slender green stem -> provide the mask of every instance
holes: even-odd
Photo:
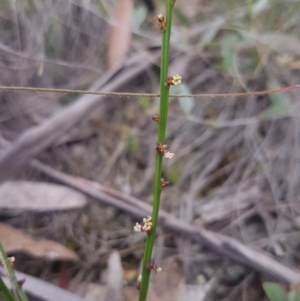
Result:
[[[169,100],[169,87],[166,86],[166,80],[168,76],[169,55],[171,30],[172,18],[173,4],[172,0],[166,0],[166,27],[162,34],[161,64],[160,65],[160,111],[159,115],[158,138],[158,142],[164,144],[166,132]],[[140,292],[139,301],[145,301],[147,296],[148,289],[150,278],[150,272],[147,268],[147,264],[151,261],[152,252],[155,238],[160,204],[161,187],[160,185],[162,166],[162,155],[157,152],[156,159],[156,164],[154,182],[154,198],[152,216],[152,227],[151,232],[147,235],[142,268],[142,278],[140,288]]]
[[[1,277],[0,278],[0,293],[6,301],[15,301],[15,298],[14,297],[6,285]]]
[[[25,293],[18,283],[18,281],[15,275],[14,271],[11,266],[11,265],[8,260],[6,253],[1,243],[0,244],[0,255],[2,262],[12,286],[12,289],[15,295],[15,299],[12,295],[7,295],[8,299],[5,300],[8,301],[17,300],[24,301],[29,301],[26,294]],[[2,293],[4,292],[6,293],[8,292],[4,290]]]

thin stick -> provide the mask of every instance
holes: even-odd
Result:
[[[235,261],[243,264],[257,271],[272,277],[289,285],[300,283],[300,271],[285,265],[269,254],[241,243],[233,238],[209,231],[198,225],[196,226],[190,225],[161,209],[159,213],[159,222],[164,226],[180,235],[184,238],[193,240],[202,245],[205,244],[210,246],[216,251],[226,257],[230,258]],[[98,183],[87,180],[83,178],[61,172],[36,160],[31,160],[30,166],[58,182],[73,188],[91,197],[91,198],[107,205],[115,207],[128,213],[132,216],[141,218],[153,211],[151,205],[141,200],[137,199],[132,196],[124,194],[124,192],[118,191],[112,188],[106,187]]]
[[[18,91],[31,92],[60,93],[83,94],[96,95],[100,95],[110,97],[160,97],[160,94],[150,93],[138,93],[116,92],[92,91],[80,90],[64,89],[46,88],[24,87],[4,86],[0,86],[0,91]],[[168,96],[175,98],[183,97],[184,98],[221,98],[240,97],[244,97],[256,95],[265,95],[284,92],[299,88],[300,85],[292,85],[292,86],[277,88],[278,89],[265,90],[250,92],[226,93],[209,94],[204,93],[198,94],[171,94]]]

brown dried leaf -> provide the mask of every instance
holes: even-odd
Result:
[[[175,300],[178,294],[180,285],[183,280],[183,264],[181,260],[176,256],[171,256],[164,260],[162,266],[162,272],[157,274],[155,279],[154,290],[159,300],[163,301],[168,300]]]
[[[111,25],[109,32],[108,55],[108,64],[110,68],[121,62],[124,58],[129,48],[132,34],[131,31],[131,22],[133,14],[133,9],[134,5],[133,0],[119,0],[115,8],[114,12],[113,25]]]
[[[183,281],[183,264],[181,260],[176,256],[172,256],[164,260],[162,264],[162,272],[155,275],[154,283],[150,283],[147,297],[147,301],[172,301],[176,300],[178,295],[180,292],[180,288]],[[132,287],[128,287],[123,289],[123,301],[138,301],[139,292],[136,288]]]
[[[7,253],[21,251],[29,254],[35,257],[50,259],[63,260],[67,260],[78,261],[79,257],[72,251],[68,249],[62,245],[56,242],[49,240],[44,239],[36,241],[29,235],[23,232],[3,223],[0,223],[0,241],[4,248]]]

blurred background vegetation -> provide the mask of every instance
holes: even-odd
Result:
[[[166,163],[163,176],[172,183],[171,187],[163,191],[162,208],[185,222],[205,227],[215,232],[232,237],[248,245],[270,253],[286,264],[298,269],[300,262],[300,214],[299,192],[300,187],[299,162],[300,132],[298,90],[285,93],[262,96],[216,98],[212,97],[171,99],[167,140],[175,154],[174,160]],[[118,68],[126,69],[126,62],[140,54],[149,64],[133,79],[119,86],[119,92],[157,93],[159,82],[159,62],[154,59],[160,44],[160,34],[156,21],[156,14],[163,12],[164,0],[131,1],[125,0],[0,0],[0,83],[4,86],[21,86],[78,89],[88,89],[97,81]],[[296,0],[249,0],[245,1],[225,0],[177,0],[172,31],[170,75],[178,73],[183,77],[183,85],[172,89],[171,93],[226,93],[264,90],[300,84],[300,2]],[[157,112],[158,99],[147,97],[112,97],[104,99],[92,114],[81,119],[74,127],[36,156],[39,160],[57,170],[99,183],[151,203],[156,127],[149,116]],[[23,230],[36,239],[45,238],[58,242],[75,252],[81,259],[69,262],[39,258],[17,250],[16,268],[86,296],[89,283],[105,283],[107,259],[113,248],[120,251],[124,272],[124,288],[135,282],[142,254],[144,238],[133,234],[132,228],[135,222],[126,212],[89,200],[88,205],[81,209],[60,210],[55,208],[43,213],[30,210],[1,209],[1,222]],[[156,251],[160,259],[179,254],[186,265],[180,274],[188,285],[197,286],[205,292],[201,300],[267,300],[260,285],[264,278],[245,267],[228,260],[207,247],[187,241],[162,228],[159,233]],[[70,94],[1,91],[0,96],[0,155],[26,130],[44,124],[49,118],[78,101],[81,96]],[[19,169],[10,179],[16,181],[53,182],[50,178],[28,165]]]

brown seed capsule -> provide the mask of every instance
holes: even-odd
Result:
[[[152,270],[156,272],[156,273],[160,273],[162,270],[162,268],[156,265],[153,259],[146,265],[146,267],[149,271],[153,271]]]
[[[163,22],[164,22],[164,16],[161,14],[160,13],[157,17],[157,18],[160,23]]]
[[[22,288],[23,284],[26,282],[26,278],[23,278],[17,281],[17,282],[20,288]]]
[[[169,181],[165,181],[164,178],[161,178],[160,183],[161,189],[162,189],[168,186],[170,183]]]
[[[139,282],[135,284],[137,285],[133,286],[138,290],[140,290],[140,287],[141,283]]]
[[[158,122],[159,122],[159,115],[156,114],[152,116],[152,120]]]
[[[166,27],[166,23],[163,15],[161,14],[160,13],[157,17],[159,23],[159,27],[162,32]]]
[[[166,83],[165,83],[167,87],[171,87],[169,86],[173,85],[173,77],[169,77],[166,79]]]
[[[155,264],[154,263],[154,259],[150,259],[152,260],[146,265],[147,270],[151,271],[151,269],[152,271]]]
[[[157,143],[156,147],[155,145],[155,151],[156,149],[157,153],[161,154],[163,157],[168,151],[168,145],[166,144],[163,145],[162,143]]]

